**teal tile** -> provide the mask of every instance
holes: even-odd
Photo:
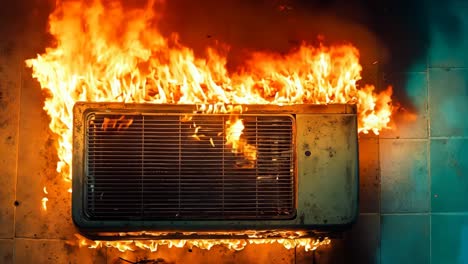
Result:
[[[428,161],[427,140],[388,139],[387,139],[380,139],[381,188],[381,213],[400,213],[409,212],[416,213],[429,212],[430,198],[427,159]]]
[[[468,139],[433,139],[431,142],[431,153],[430,157],[431,165],[431,190],[432,194],[431,198],[432,208],[432,212],[453,212],[468,211]]]
[[[443,264],[468,263],[468,214],[466,215],[433,215],[431,221],[431,236],[432,234],[431,245],[432,250],[431,259],[431,264]]]
[[[431,6],[429,9],[431,19],[427,21],[429,22],[430,44],[428,54],[428,62],[430,67],[468,67],[468,53],[465,51],[468,46],[468,15],[468,8],[467,1],[433,1],[436,5]]]
[[[468,136],[468,124],[467,120],[468,112],[468,69],[431,69],[429,73],[429,104],[431,137],[447,136]]]
[[[427,106],[428,102],[427,89],[427,73],[423,72],[410,72],[406,73],[392,73],[384,74],[383,79],[383,87],[392,86],[394,93],[393,97],[398,98],[398,102],[402,107],[395,108],[395,109],[392,115],[392,129],[384,130],[380,133],[380,138],[427,138],[428,134],[427,121],[428,121]]]
[[[430,233],[429,220],[429,215],[382,215],[381,252],[381,264],[393,263],[403,264],[407,263],[416,264],[424,264],[429,263],[430,256],[429,231]]]

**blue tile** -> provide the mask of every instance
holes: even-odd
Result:
[[[431,236],[432,234],[431,245],[432,250],[431,259],[431,263],[434,264],[457,263],[468,263],[468,215],[433,215],[431,222]]]
[[[428,118],[427,111],[427,105],[428,101],[427,92],[427,73],[421,73],[413,72],[411,73],[399,73],[385,74],[383,82],[385,88],[390,85],[393,87],[394,94],[392,98],[396,98],[401,107],[396,108],[392,116],[392,129],[382,131],[380,137],[383,138],[427,138],[428,133],[427,122]]]
[[[453,212],[468,211],[468,139],[433,139],[431,142],[431,173],[432,211],[437,212]]]
[[[429,63],[429,67],[468,67],[468,54],[466,50],[468,46],[468,15],[468,6],[461,1],[432,1],[438,3],[430,8],[429,9],[430,18],[429,22],[430,44],[428,55]]]
[[[384,213],[425,212],[429,212],[429,197],[430,193],[427,162],[428,158],[427,147],[427,140],[382,139],[380,140],[381,187],[381,211]]]
[[[435,137],[442,136],[468,136],[468,69],[431,69],[429,75],[429,96],[431,136]]]
[[[392,263],[390,264],[397,263],[401,264],[405,263],[418,264],[429,263],[430,254],[429,233],[429,215],[382,215],[381,252],[381,264]]]

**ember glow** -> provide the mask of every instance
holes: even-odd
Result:
[[[44,107],[51,119],[49,127],[58,137],[58,158],[57,170],[67,181],[71,180],[73,105],[78,101],[165,104],[195,104],[202,113],[230,113],[231,117],[226,124],[226,140],[233,153],[242,153],[247,161],[256,161],[256,148],[244,140],[242,134],[244,126],[239,115],[248,104],[272,104],[276,105],[353,103],[358,105],[358,132],[367,133],[372,130],[377,135],[381,129],[387,128],[391,115],[391,88],[377,94],[371,84],[359,88],[357,82],[362,78],[358,50],[350,44],[314,47],[305,42],[286,54],[254,52],[237,72],[229,72],[226,67],[227,61],[226,50],[207,47],[205,57],[195,57],[193,50],[181,43],[176,33],[165,37],[156,27],[160,18],[155,1],[150,1],[145,8],[124,10],[118,1],[70,1],[57,2],[56,10],[49,16],[49,30],[56,40],[56,44],[46,49],[45,53],[26,61],[27,66],[32,68],[33,74],[47,95]],[[131,125],[132,120],[107,120],[105,129],[112,128],[123,129]],[[197,134],[198,130],[194,124],[194,140],[207,140],[214,146],[213,140]],[[107,246],[115,242],[95,242]],[[141,247],[132,242],[128,247]],[[246,239],[239,247],[251,242]],[[304,243],[310,247],[312,240]],[[172,241],[170,245],[180,245]],[[195,242],[179,242],[183,244]]]
[[[46,197],[48,194],[48,192],[45,186],[43,189],[43,191],[46,196],[41,199],[42,203],[42,209],[45,211],[47,211],[47,206],[48,198]]]

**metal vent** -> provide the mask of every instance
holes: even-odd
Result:
[[[289,219],[294,217],[295,186],[294,137],[294,118],[289,115],[241,115],[245,126],[242,137],[257,150],[256,161],[250,161],[241,154],[234,153],[225,143],[225,123],[229,119],[229,115],[206,115],[162,114],[122,115],[106,113],[96,113],[88,116],[85,141],[85,211],[90,219],[114,220],[207,219]],[[195,127],[199,127],[195,138]]]

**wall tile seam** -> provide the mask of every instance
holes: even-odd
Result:
[[[397,213],[382,213],[379,215],[384,216],[415,216],[419,215],[424,216],[429,216],[433,213],[429,212],[419,212],[421,213],[413,212],[404,213],[400,212],[395,212]]]
[[[17,113],[18,121],[17,130],[16,137],[17,135],[16,148],[16,161],[14,181],[14,200],[17,201],[18,178],[19,164],[19,155],[20,135],[21,129],[20,131],[21,113],[21,104],[23,92],[24,83],[23,82],[23,71],[24,70],[19,70],[19,74],[18,79],[19,77],[18,97],[17,101],[18,106]],[[16,263],[16,231],[17,215],[16,217],[17,211],[16,205],[13,209],[13,237],[14,235],[13,242],[14,244],[12,252],[13,256],[13,263]],[[21,48],[18,60],[19,65],[21,65],[23,56],[23,48]],[[19,67],[21,69],[24,67]]]
[[[407,214],[430,214],[431,212],[428,208],[427,210],[415,211],[417,210],[405,211],[389,211],[391,210],[386,211],[382,211],[381,214],[382,215],[387,215],[402,214],[400,215]]]
[[[461,211],[457,212],[455,211],[451,211],[449,212],[431,212],[431,215],[436,216],[446,215],[447,216],[453,215],[454,216],[468,216],[468,211]]]
[[[429,66],[428,69],[428,73],[430,69],[431,70],[434,70],[432,69],[441,70],[452,70],[450,69],[457,70],[468,70],[468,67],[464,66]]]
[[[464,140],[468,139],[468,136],[434,136],[436,137],[431,137],[428,139],[433,140],[444,140],[451,139]]]
[[[429,264],[432,264],[432,194],[432,183],[431,162],[431,140],[428,140],[426,144],[427,152],[427,173],[428,177],[429,193],[428,202],[430,214],[429,217]],[[429,130],[428,133],[430,133]]]
[[[390,140],[425,140],[429,139],[428,135],[427,137],[382,137],[379,139]]]
[[[380,138],[380,140],[385,141],[405,141],[418,142],[422,142],[429,141],[429,138]]]
[[[15,237],[14,240],[21,240],[38,241],[44,241],[63,242],[78,241],[78,239],[77,238],[69,239],[50,238],[40,238],[22,237]]]
[[[380,157],[380,147],[381,149],[380,142],[380,137],[377,137],[377,147],[378,169],[377,167],[379,176],[378,179],[378,199],[379,201],[377,210],[379,213],[380,214],[382,210],[382,198],[381,200],[382,194],[381,196],[382,188],[382,173]]]
[[[427,73],[425,77],[426,77],[426,107],[426,111],[427,117],[426,122],[428,140],[426,144],[427,153],[426,156],[428,183],[429,193],[428,202],[430,215],[429,213],[429,264],[432,264],[432,185],[431,162],[431,147],[430,149],[431,143],[431,114],[429,102],[430,102],[430,82],[429,84],[430,76],[430,61],[429,54],[426,57],[426,64],[427,68],[426,69]]]
[[[392,70],[394,71],[387,71],[386,73],[387,75],[398,74],[403,74],[401,75],[406,74],[426,74],[427,72],[427,70],[421,71],[417,70],[419,71],[404,70],[406,71]]]
[[[378,216],[382,213],[377,213],[368,212],[364,213],[359,213],[360,216]]]

